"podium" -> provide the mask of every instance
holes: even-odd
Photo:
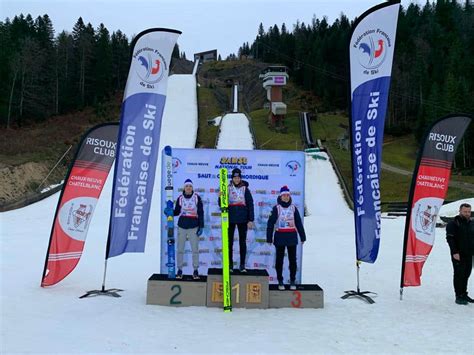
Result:
[[[253,308],[264,309],[268,308],[269,302],[268,272],[265,270],[249,270],[242,272],[235,270],[230,274],[231,284],[231,299],[233,308]],[[222,278],[222,269],[212,268],[208,270],[207,283],[207,307],[222,307],[223,301]]]
[[[206,292],[207,276],[200,276],[200,280],[195,280],[189,275],[184,275],[182,279],[168,279],[168,274],[153,274],[148,280],[146,304],[155,305],[159,305],[179,307],[190,306],[206,306]]]
[[[270,285],[269,290],[269,308],[324,308],[324,301],[323,290],[316,284],[302,284],[296,286],[296,290],[290,290],[288,285],[284,286],[287,288],[283,291],[278,289],[278,285]]]
[[[231,292],[232,308],[239,308],[261,309],[274,308],[324,308],[324,297],[323,290],[316,284],[307,284],[297,285],[295,290],[290,290],[287,284],[285,290],[278,290],[278,285],[269,285],[269,276],[266,270],[249,270],[245,273],[235,270],[230,275],[232,289]],[[223,307],[222,269],[212,268],[208,270],[208,276],[200,276],[200,280],[195,280],[189,275],[184,275],[182,279],[168,279],[168,274],[154,274],[148,279],[146,304],[179,307],[192,306]]]

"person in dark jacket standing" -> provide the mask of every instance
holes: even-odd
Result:
[[[274,243],[276,250],[276,256],[275,267],[279,286],[279,290],[286,290],[283,281],[283,264],[285,249],[287,247],[289,261],[290,279],[290,290],[296,290],[296,277],[297,265],[296,250],[298,242],[298,233],[302,244],[306,239],[304,228],[298,209],[292,203],[290,192],[288,186],[283,186],[280,190],[280,194],[277,200],[277,204],[273,208],[267,224],[267,243]]]
[[[239,236],[240,258],[240,265],[239,270],[242,272],[246,272],[246,257],[247,247],[246,242],[248,229],[252,229],[254,225],[254,209],[253,198],[248,186],[249,186],[247,181],[242,180],[241,170],[237,168],[233,168],[231,175],[232,179],[229,185],[229,207],[228,205],[229,219],[228,235],[229,241],[229,262],[232,270],[233,268],[233,244],[235,229],[237,227]],[[219,199],[219,206],[220,204],[220,197]]]
[[[181,279],[183,275],[182,269],[183,267],[183,259],[186,239],[190,241],[192,252],[192,259],[194,271],[193,276],[194,279],[199,279],[199,274],[198,270],[199,264],[199,238],[203,232],[204,224],[203,204],[200,196],[193,191],[193,182],[188,178],[184,183],[184,189],[182,194],[177,199],[174,211],[174,215],[179,217],[178,221],[177,252],[177,264],[178,270],[175,278]]]
[[[454,288],[456,297],[455,301],[457,304],[466,305],[469,303],[474,303],[474,299],[469,297],[467,291],[467,286],[472,267],[472,260],[474,253],[474,222],[470,221],[471,213],[471,206],[466,203],[460,204],[459,214],[455,217],[453,221],[449,222],[446,227],[446,238],[450,248],[452,262],[454,271],[453,280]]]

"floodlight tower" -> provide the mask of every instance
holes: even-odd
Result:
[[[271,127],[279,130],[284,128],[284,116],[287,112],[287,106],[283,102],[282,88],[285,86],[288,80],[287,67],[285,66],[273,65],[275,66],[270,66],[263,70],[259,77],[263,80],[263,87],[267,93],[267,98],[270,103],[269,106],[268,122]]]

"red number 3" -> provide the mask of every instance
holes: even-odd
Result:
[[[291,301],[291,306],[295,308],[300,308],[302,303],[301,299],[301,295],[300,291],[293,291],[293,294],[295,297],[293,301]]]

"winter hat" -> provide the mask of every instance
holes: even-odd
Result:
[[[238,168],[234,168],[232,171],[232,178],[237,176],[240,177],[241,177],[241,170]]]
[[[286,185],[282,187],[281,186],[280,192],[280,196],[284,194],[286,194],[290,195],[290,191],[288,187]]]
[[[193,183],[191,179],[186,179],[184,183],[184,186],[189,185],[193,186]]]

